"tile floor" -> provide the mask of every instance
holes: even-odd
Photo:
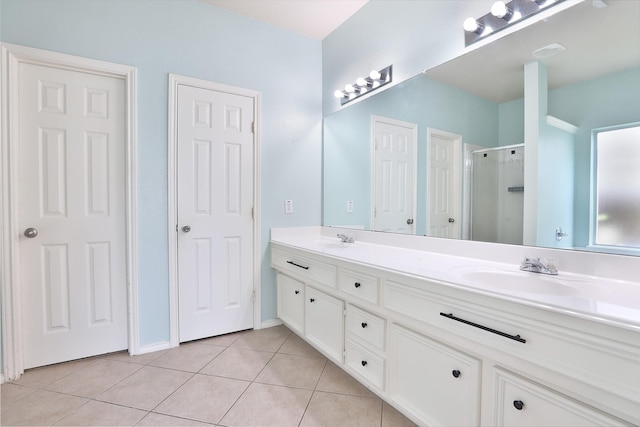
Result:
[[[184,344],[177,348],[133,357],[121,352],[29,370],[17,381],[3,384],[1,389],[0,425],[135,426],[310,426],[348,427],[353,426],[398,427],[415,425],[404,417],[283,326],[255,331],[246,331]]]

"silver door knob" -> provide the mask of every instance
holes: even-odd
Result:
[[[407,219],[407,223],[408,225],[412,225],[414,222],[415,221],[411,218],[409,219]]]
[[[24,234],[27,238],[35,238],[38,234],[38,232],[36,228],[34,228],[30,227],[30,228],[25,229]]]
[[[448,221],[450,223],[454,223],[455,221],[455,219],[453,218],[449,218]]]
[[[186,233],[190,232],[191,230],[191,229],[190,225],[186,225],[182,226],[182,231]]]

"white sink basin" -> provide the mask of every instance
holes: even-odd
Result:
[[[546,276],[535,273],[502,271],[498,270],[481,270],[479,271],[471,271],[465,272],[460,275],[461,279],[479,286],[505,291],[516,292],[539,294],[560,295],[564,296],[580,294],[580,289],[575,286],[551,276]]]
[[[315,241],[315,245],[322,249],[346,249],[353,246],[355,244],[351,243],[346,243],[340,242],[338,238],[336,241],[320,239],[322,240],[319,240]]]
[[[457,277],[468,284],[500,292],[564,296],[583,296],[599,289],[594,283],[588,281],[564,278],[560,276],[548,275],[522,271],[511,271],[484,267],[475,269],[465,268],[451,272]]]

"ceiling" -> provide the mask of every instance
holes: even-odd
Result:
[[[369,0],[200,0],[202,1],[254,19],[277,26],[314,39],[322,40],[361,8]]]
[[[537,60],[531,52],[552,43],[559,43],[566,47],[566,52],[539,60],[547,66],[549,89],[594,79],[622,70],[640,67],[640,0],[606,0],[607,7],[598,10],[590,0],[580,3],[531,26],[525,28],[426,72],[427,76],[498,103],[523,97],[523,71],[524,64]]]

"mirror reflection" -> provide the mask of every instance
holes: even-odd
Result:
[[[590,2],[583,2],[542,21],[392,87],[324,118],[324,178],[323,225],[549,247],[585,249],[638,255],[640,241],[612,240],[608,236],[634,234],[640,215],[640,185],[636,175],[624,174],[614,179],[598,173],[597,135],[613,130],[640,126],[640,9],[640,1],[612,0],[605,9],[595,9]],[[597,202],[604,182],[610,197],[617,198],[613,205],[624,206],[624,215],[600,211]],[[618,150],[613,162],[640,165],[640,150]]]

